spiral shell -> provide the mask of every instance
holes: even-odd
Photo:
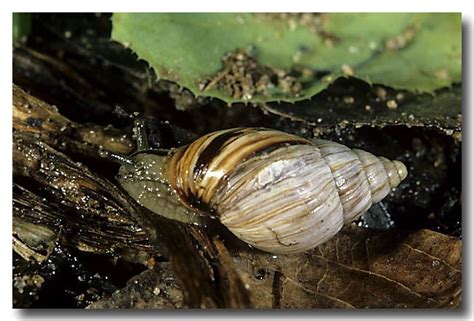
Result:
[[[391,161],[383,157],[377,157],[370,153],[325,140],[317,139],[313,141],[278,131],[260,128],[237,128],[211,133],[200,138],[189,145],[173,150],[165,157],[159,158],[155,155],[136,155],[142,157],[140,172],[146,171],[147,179],[134,173],[138,168],[122,170],[122,186],[137,195],[135,183],[146,181],[148,193],[141,192],[141,204],[161,214],[170,208],[176,212],[178,202],[186,206],[188,212],[178,209],[179,215],[185,216],[196,211],[211,213],[235,235],[252,246],[271,253],[282,254],[300,252],[316,247],[334,236],[344,224],[351,222],[367,211],[372,204],[380,201],[407,176],[406,167],[399,161]],[[160,197],[156,197],[156,191],[160,192]]]

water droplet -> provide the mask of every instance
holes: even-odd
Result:
[[[264,269],[260,269],[256,271],[255,276],[256,279],[261,280],[265,279],[268,274],[268,272]]]

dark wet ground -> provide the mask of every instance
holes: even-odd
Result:
[[[176,146],[212,130],[239,126],[258,126],[275,128],[311,138],[319,136],[405,162],[409,171],[409,177],[383,202],[393,221],[393,228],[408,229],[426,228],[461,238],[461,140],[461,85],[442,89],[432,95],[401,92],[379,86],[372,88],[365,83],[354,79],[341,79],[311,100],[296,104],[270,104],[266,106],[239,105],[229,108],[224,103],[194,96],[177,85],[161,81],[154,84],[154,76],[143,61],[137,61],[134,55],[119,44],[108,42],[111,27],[108,14],[32,14],[32,33],[26,42],[14,48],[14,67],[13,82],[30,93],[57,107],[60,113],[77,123],[109,124],[126,132],[131,132],[131,120],[115,112],[118,105],[128,113],[137,111],[155,120],[158,130],[151,129],[152,138],[160,141],[162,147]],[[56,247],[44,266],[27,263],[14,253],[14,305],[18,307],[86,307],[104,294],[109,294],[125,285],[127,280],[146,269],[143,265],[128,262],[105,255],[87,253],[71,248]],[[112,179],[117,169],[74,154],[74,159],[81,161],[107,178]],[[30,189],[34,187],[31,183],[15,177],[13,182]],[[27,285],[29,276],[34,274],[41,276]]]

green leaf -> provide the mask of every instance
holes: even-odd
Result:
[[[356,74],[360,78],[372,83],[384,84],[393,88],[432,93],[436,89],[450,85],[454,82],[460,82],[462,78],[461,56],[462,48],[461,14],[416,14],[409,19],[405,32],[409,32],[410,28],[415,28],[413,38],[402,50],[385,50],[364,65],[357,69]]]
[[[30,33],[31,29],[31,14],[27,13],[13,13],[13,42],[19,41],[22,37],[27,35]]]
[[[293,102],[309,98],[326,88],[332,81],[341,76],[354,76],[369,82],[414,91],[432,92],[436,89],[461,81],[461,15],[430,13],[306,14],[193,13],[117,13],[112,16],[112,38],[128,46],[137,53],[138,57],[147,61],[160,78],[173,81],[191,90],[194,94],[219,98],[229,103],[282,101]],[[250,97],[240,96],[219,85],[209,88],[205,86],[217,78],[225,67],[223,61],[226,56],[251,47],[252,57],[264,70],[281,70],[301,85],[301,90],[289,91],[273,81],[267,92],[254,92]],[[258,80],[253,73],[253,83]]]

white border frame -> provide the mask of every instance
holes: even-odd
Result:
[[[262,319],[301,318],[341,320],[350,319],[384,319],[388,320],[427,319],[454,319],[469,320],[473,317],[472,298],[473,281],[472,276],[473,230],[472,185],[473,179],[472,164],[473,140],[471,127],[474,126],[472,107],[472,46],[473,40],[472,25],[473,17],[470,8],[470,2],[465,0],[429,1],[400,0],[387,2],[365,0],[349,1],[334,0],[328,1],[269,1],[241,0],[228,3],[216,0],[182,1],[177,0],[165,2],[138,0],[97,1],[85,0],[69,2],[44,0],[40,1],[20,0],[2,3],[0,11],[0,30],[2,70],[0,74],[1,106],[6,110],[0,118],[0,148],[2,152],[1,163],[1,204],[5,222],[2,226],[0,245],[4,259],[1,265],[1,275],[3,283],[1,295],[2,316],[9,320],[33,319],[38,320],[79,320],[83,319],[98,320],[151,319],[191,319],[201,320],[226,318],[233,319]],[[12,310],[12,254],[11,250],[12,204],[12,150],[11,117],[12,83],[12,12],[146,12],[144,11],[167,12],[357,12],[463,12],[463,186],[463,306],[459,311],[439,310],[359,310],[354,311],[340,310],[306,310],[290,313],[286,311],[232,311],[228,310],[208,311],[94,311],[72,310]]]

